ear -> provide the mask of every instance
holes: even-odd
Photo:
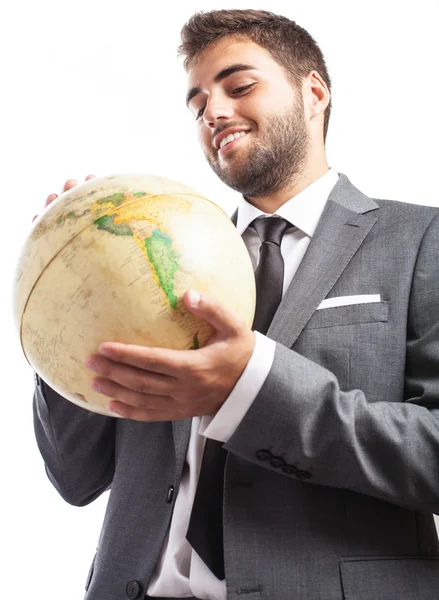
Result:
[[[325,109],[326,109],[330,101],[330,94],[326,83],[316,70],[312,70],[305,79],[303,86],[304,106],[305,116],[307,120],[311,120],[321,115],[323,119]]]

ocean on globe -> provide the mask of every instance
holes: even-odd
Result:
[[[97,352],[100,342],[107,341],[174,349],[198,349],[206,343],[213,333],[212,326],[190,313],[184,306],[182,297],[189,288],[209,294],[235,312],[251,327],[255,308],[255,282],[250,258],[243,242],[227,214],[219,207],[191,188],[171,180],[146,174],[123,174],[92,179],[62,194],[48,206],[34,223],[19,257],[14,286],[14,316],[24,354],[31,366],[49,386],[76,405],[100,414],[115,416],[107,407],[111,399],[93,390],[89,384],[96,374],[84,367],[85,357]]]

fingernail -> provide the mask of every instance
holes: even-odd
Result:
[[[89,369],[91,370],[95,370],[95,363],[93,359],[89,358],[88,357],[84,363],[84,366]]]
[[[190,304],[194,307],[197,307],[199,303],[201,296],[201,295],[198,291],[192,290],[189,293],[189,300]]]
[[[99,354],[110,358],[113,356],[114,350],[111,348],[106,347],[101,345],[98,349]]]
[[[94,380],[91,381],[91,387],[96,391],[101,393],[102,387],[98,381]]]

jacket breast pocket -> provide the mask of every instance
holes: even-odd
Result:
[[[344,558],[340,560],[340,569],[344,600],[393,600],[397,599],[410,600],[437,600],[439,596],[439,556],[401,556],[389,557],[384,556],[380,557],[366,557]]]
[[[377,302],[365,303],[325,308],[316,310],[311,317],[306,326],[306,330],[331,327],[336,326],[341,326],[365,323],[382,322],[387,322],[389,317],[390,302],[385,301],[383,302]]]

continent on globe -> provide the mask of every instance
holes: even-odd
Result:
[[[151,237],[145,239],[144,244],[146,248],[148,258],[152,268],[152,272],[156,275],[158,285],[164,292],[172,309],[176,309],[178,297],[174,294],[174,274],[179,270],[178,256],[172,248],[173,243],[170,237],[165,233],[155,229]]]
[[[24,354],[33,369],[57,392],[75,404],[97,413],[114,416],[108,409],[109,399],[89,387],[95,374],[83,367],[86,356],[96,353],[102,341],[114,341],[131,344],[179,349],[200,349],[213,333],[212,325],[196,317],[185,308],[182,297],[189,288],[210,294],[239,315],[251,326],[255,307],[255,285],[252,265],[243,241],[225,212],[191,188],[168,179],[140,173],[94,178],[62,194],[35,221],[18,260],[14,290],[14,315]]]

